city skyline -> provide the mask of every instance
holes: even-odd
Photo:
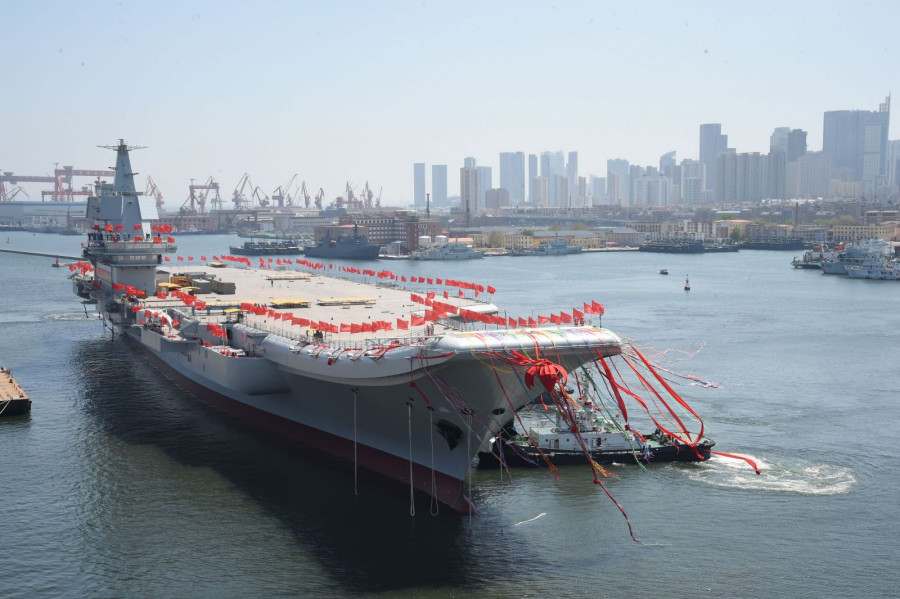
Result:
[[[106,169],[112,154],[95,146],[125,142],[149,148],[133,155],[141,185],[151,175],[173,211],[186,200],[190,183],[215,178],[226,203],[245,172],[267,196],[296,176],[314,194],[321,186],[327,203],[343,193],[347,181],[359,192],[367,181],[385,206],[412,204],[411,164],[448,165],[448,195],[458,195],[458,172],[466,155],[500,175],[500,152],[578,152],[578,174],[605,177],[607,159],[624,159],[635,165],[658,165],[659,157],[674,150],[678,160],[699,159],[698,127],[718,122],[736,152],[768,152],[771,133],[779,127],[806,131],[809,151],[822,150],[824,112],[874,109],[898,86],[891,26],[900,10],[890,2],[817,4],[760,2],[750,6],[716,6],[698,2],[645,4],[638,8],[574,2],[550,8],[538,3],[395,4],[387,7],[353,3],[273,3],[251,8],[239,3],[45,5],[13,0],[4,9],[11,26],[0,41],[11,91],[5,97],[0,169],[22,175],[47,175],[57,163],[83,169]],[[862,26],[852,17],[860,11],[881,16]],[[813,48],[803,40],[823,38],[842,41]]]

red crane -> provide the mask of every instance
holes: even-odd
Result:
[[[71,166],[64,166],[60,168],[55,168],[53,176],[24,176],[16,175],[9,170],[0,175],[0,201],[11,201],[5,187],[6,182],[15,185],[22,183],[49,183],[53,184],[54,189],[46,193],[42,192],[42,199],[49,195],[56,201],[74,201],[74,195],[89,195],[90,191],[85,192],[85,188],[79,191],[73,190],[73,177],[80,176],[113,178],[116,171],[106,170],[89,170],[75,169]]]
[[[164,203],[163,197],[160,191],[150,176],[147,176],[147,185],[146,189],[145,194],[154,197],[156,201],[156,205],[157,209],[161,209]]]

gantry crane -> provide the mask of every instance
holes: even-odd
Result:
[[[47,196],[56,201],[74,201],[74,196],[89,195],[91,190],[74,190],[72,179],[76,176],[103,177],[111,178],[115,176],[115,171],[107,170],[89,170],[75,169],[71,166],[64,166],[60,168],[56,165],[53,176],[19,176],[10,171],[3,172],[0,176],[0,201],[11,201],[4,185],[8,183],[15,185],[22,183],[52,183],[54,188],[52,191],[42,192],[42,200]]]
[[[213,206],[222,204],[219,195],[219,184],[210,176],[205,184],[197,185],[192,182],[189,188],[189,196],[182,206],[182,211],[186,210],[188,214],[194,215],[198,214],[197,206],[199,206],[199,214],[205,214],[206,210],[205,207],[208,195],[210,191],[214,191],[214,195],[212,199]],[[190,208],[187,207],[189,203]]]

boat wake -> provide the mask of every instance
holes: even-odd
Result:
[[[748,456],[757,463],[763,474],[757,475],[741,460],[713,456],[699,467],[691,470],[688,476],[693,480],[721,488],[754,490],[758,491],[816,496],[835,495],[847,493],[857,484],[857,480],[850,468],[822,462],[793,461],[790,466],[767,462],[754,456]]]
[[[62,312],[44,315],[44,320],[54,322],[77,321],[82,321],[87,318],[85,312]],[[89,315],[96,320],[96,315],[94,314]]]

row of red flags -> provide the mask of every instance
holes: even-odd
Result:
[[[172,233],[174,228],[170,225],[154,225],[150,227],[152,232],[167,233]],[[112,225],[114,224],[105,224],[102,229],[107,232],[116,232],[124,230],[124,226],[120,224]],[[143,225],[140,223],[133,225],[133,230],[138,231],[143,229]],[[98,223],[92,226],[95,231],[100,231],[101,227]],[[174,242],[173,238],[170,242]]]

